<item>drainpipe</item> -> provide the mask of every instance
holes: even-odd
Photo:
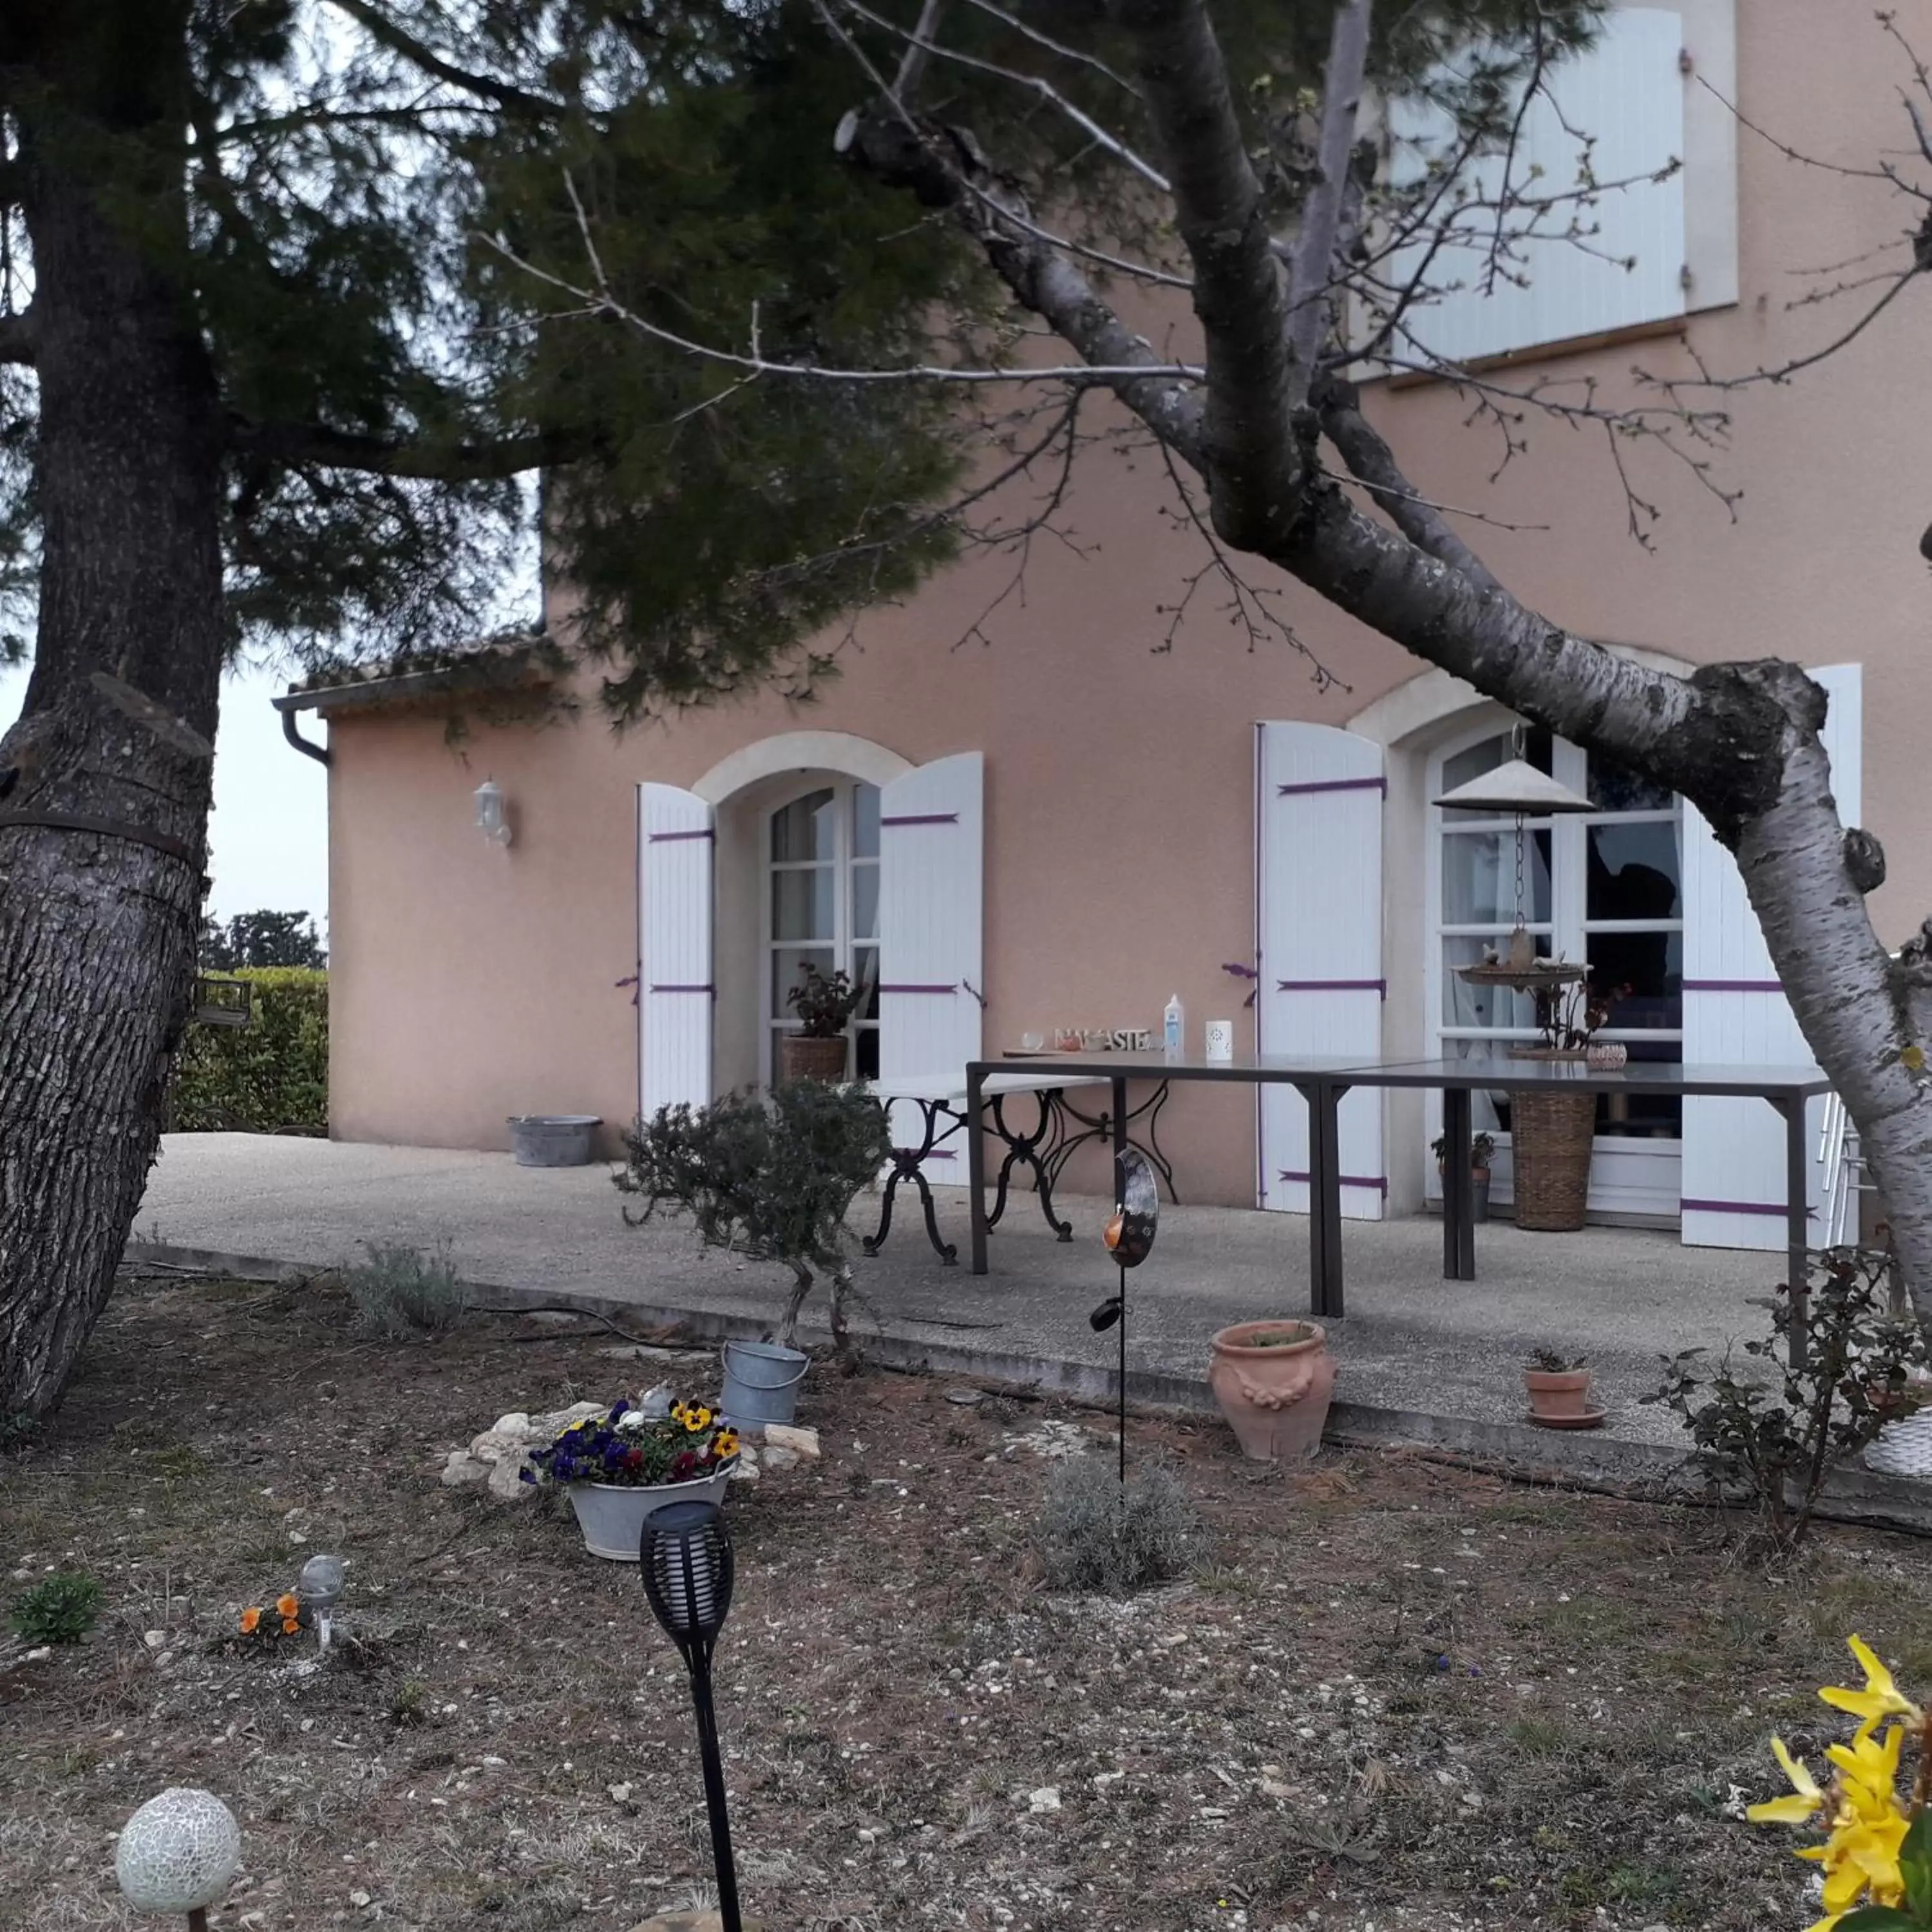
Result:
[[[284,736],[292,748],[326,766],[332,764],[332,753],[328,748],[304,738],[300,734],[298,727],[298,713],[291,708],[281,710],[281,720]]]

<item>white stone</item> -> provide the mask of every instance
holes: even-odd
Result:
[[[531,1427],[531,1417],[526,1412],[512,1412],[500,1416],[493,1425],[490,1432],[512,1437],[527,1436]]]
[[[499,1500],[516,1501],[534,1496],[537,1484],[522,1481],[520,1473],[524,1466],[524,1457],[520,1455],[514,1460],[506,1458],[496,1464],[488,1472],[488,1492]]]
[[[796,1452],[782,1444],[774,1444],[767,1441],[763,1460],[766,1466],[781,1471],[793,1468],[799,1466],[801,1458]]]
[[[1055,1812],[1061,1808],[1061,1797],[1058,1787],[1049,1786],[1038,1787],[1030,1792],[1028,1800],[1030,1812],[1036,1814]]]
[[[628,1781],[610,1784],[608,1788],[609,1796],[614,1802],[620,1804],[628,1802],[632,1797],[633,1787]]]
[[[526,1440],[546,1444],[575,1424],[607,1414],[609,1405],[584,1401],[567,1408],[530,1418]]]
[[[193,1788],[170,1787],[139,1808],[119,1834],[116,1852],[116,1874],[123,1894],[139,1911],[182,1914],[202,1910],[221,1898],[240,1861],[241,1835],[238,1824],[226,1805],[211,1792]]]
[[[733,1468],[730,1480],[754,1484],[760,1479],[760,1470],[756,1464],[746,1462],[741,1453]]]
[[[149,1649],[159,1649],[166,1641],[166,1632],[160,1629],[152,1629],[144,1632],[143,1642]]]
[[[466,1453],[469,1456],[488,1466],[494,1465],[506,1457],[520,1454],[529,1444],[530,1438],[526,1433],[493,1430],[478,1435],[472,1441]]]
[[[467,1450],[458,1450],[450,1452],[439,1480],[444,1486],[455,1487],[487,1481],[491,1472],[491,1463],[475,1457]]]
[[[813,1429],[773,1424],[766,1426],[762,1438],[767,1450],[778,1447],[788,1450],[807,1460],[815,1460],[821,1459],[818,1432]]]
[[[348,1901],[352,1906],[358,1910],[368,1907],[371,1901],[371,1895],[365,1891],[358,1889],[352,1892],[349,1895]]]

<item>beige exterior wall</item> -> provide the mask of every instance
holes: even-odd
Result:
[[[1252,650],[1204,580],[1169,651],[1159,648],[1203,551],[1168,516],[1158,462],[1103,449],[1084,460],[1062,520],[1085,550],[1039,542],[1012,595],[1013,560],[983,556],[955,568],[904,608],[866,613],[822,703],[798,710],[768,696],[619,736],[590,709],[545,728],[472,726],[452,744],[442,714],[338,716],[330,731],[334,1132],[345,1138],[500,1147],[510,1112],[590,1110],[621,1122],[635,1106],[634,1014],[622,980],[635,964],[633,786],[646,778],[688,787],[748,743],[802,729],[855,734],[914,764],[969,748],[986,754],[986,1045],[1058,1024],[1153,1024],[1178,990],[1192,1024],[1240,1009],[1221,962],[1250,956],[1253,920],[1252,723],[1265,718],[1352,722],[1420,670],[1396,649],[1286,585],[1279,606],[1339,683],[1323,690],[1285,645]],[[1639,443],[1624,452],[1634,487],[1663,511],[1648,553],[1626,534],[1627,508],[1603,434],[1531,421],[1528,449],[1491,484],[1501,439],[1443,388],[1380,394],[1373,403],[1423,489],[1525,530],[1472,526],[1485,556],[1527,602],[1583,632],[1691,662],[1762,655],[1865,666],[1865,818],[1891,854],[1891,880],[1873,902],[1885,937],[1896,944],[1932,905],[1932,841],[1921,834],[1932,704],[1924,645],[1932,596],[1917,540],[1932,514],[1932,386],[1922,380],[1930,298],[1912,290],[1862,340],[1790,385],[1733,392],[1729,449],[1689,446],[1725,488],[1744,489],[1736,518],[1675,458]],[[1876,184],[1798,166],[1748,134],[1739,145],[1739,302],[1690,323],[1696,354],[1714,371],[1755,369],[1832,338],[1838,308],[1790,309],[1799,267],[1850,257],[1894,238],[1917,212]],[[1863,166],[1905,140],[1898,52],[1861,16],[1826,39],[1804,0],[1755,0],[1739,23],[1738,88],[1750,118],[1820,158]],[[1424,727],[1392,750],[1388,872],[1389,1043],[1419,1043],[1422,1022],[1411,970],[1420,935],[1420,755],[1442,726]],[[1162,1122],[1185,1198],[1252,1202],[1252,1112],[1246,1097],[1200,1088],[1178,1094]],[[1654,340],[1501,375],[1514,386],[1544,375],[1625,394],[1630,368],[1690,374],[1684,346]],[[473,830],[469,794],[488,774],[508,793],[517,839],[500,850]],[[720,986],[742,986],[743,912],[730,915],[721,891]],[[737,836],[721,823],[721,867]]]

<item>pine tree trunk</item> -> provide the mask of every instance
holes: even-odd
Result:
[[[35,661],[22,716],[0,745],[0,1413],[45,1414],[56,1401],[106,1298],[158,1146],[169,1058],[188,1014],[201,896],[224,628],[220,543],[221,425],[214,380],[187,297],[156,264],[185,256],[186,228],[177,172],[157,159],[151,193],[124,196],[111,214],[95,202],[82,170],[105,138],[129,144],[129,134],[38,112],[22,117],[26,216],[34,252],[43,555]]]

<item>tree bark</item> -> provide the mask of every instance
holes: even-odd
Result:
[[[35,660],[22,717],[0,742],[0,1412],[41,1415],[52,1408],[105,1302],[158,1146],[169,1058],[189,1012],[224,632],[220,548],[220,427],[214,381],[187,295],[158,265],[188,253],[178,171],[155,158],[151,191],[110,210],[95,196],[85,160],[101,143],[135,138],[89,116],[38,108],[20,118],[25,211],[35,264],[34,352],[40,395],[37,482],[43,544]]]

